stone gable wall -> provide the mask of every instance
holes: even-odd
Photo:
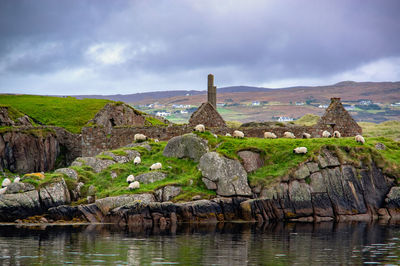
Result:
[[[222,117],[212,105],[208,102],[206,102],[201,105],[192,115],[189,121],[189,125],[194,126],[198,124],[202,124],[206,126],[207,127],[226,127],[226,124]]]

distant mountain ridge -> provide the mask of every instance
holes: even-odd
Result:
[[[340,97],[347,100],[355,100],[363,98],[368,98],[375,101],[383,101],[387,102],[396,101],[400,101],[400,82],[365,82],[343,81],[332,85],[322,86],[301,86],[281,88],[274,89],[270,88],[246,86],[233,86],[217,88],[218,98],[227,98],[221,96],[234,96],[240,101],[245,97],[246,100],[271,100],[285,102],[303,100],[311,98],[323,100],[327,100],[331,97]],[[129,103],[152,102],[162,100],[165,102],[170,102],[166,99],[176,100],[177,99],[201,102],[207,90],[200,91],[196,90],[173,90],[171,91],[162,91],[138,93],[133,94],[99,95],[79,95],[74,97],[79,99],[88,98],[107,99],[117,101],[123,101]],[[252,95],[247,93],[252,91]]]

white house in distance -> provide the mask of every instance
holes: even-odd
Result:
[[[260,106],[260,102],[258,101],[253,101],[252,104],[252,106]]]
[[[295,120],[293,118],[289,117],[279,117],[277,121],[280,122],[289,122]]]
[[[328,107],[328,105],[322,105],[322,104],[317,107],[323,109],[329,108]]]
[[[169,112],[156,112],[156,116],[165,117],[171,115],[171,113]]]

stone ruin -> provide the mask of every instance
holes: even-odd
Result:
[[[218,112],[216,108],[216,86],[214,86],[214,77],[211,73],[208,76],[208,102],[202,103],[200,107],[192,114],[189,120],[189,125],[194,126],[198,124],[202,124],[207,127],[211,127],[213,128],[217,127],[219,128],[223,127],[223,128],[227,127],[225,122],[221,115]]]
[[[319,133],[325,130],[329,131],[331,133],[336,130],[340,132],[343,137],[354,136],[358,134],[362,134],[362,129],[357,123],[351,116],[343,106],[339,98],[331,98],[331,102],[325,113],[314,127],[318,133]]]

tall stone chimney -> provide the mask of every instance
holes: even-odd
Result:
[[[216,108],[216,86],[214,86],[214,76],[211,74],[209,74],[208,77],[208,102]]]

